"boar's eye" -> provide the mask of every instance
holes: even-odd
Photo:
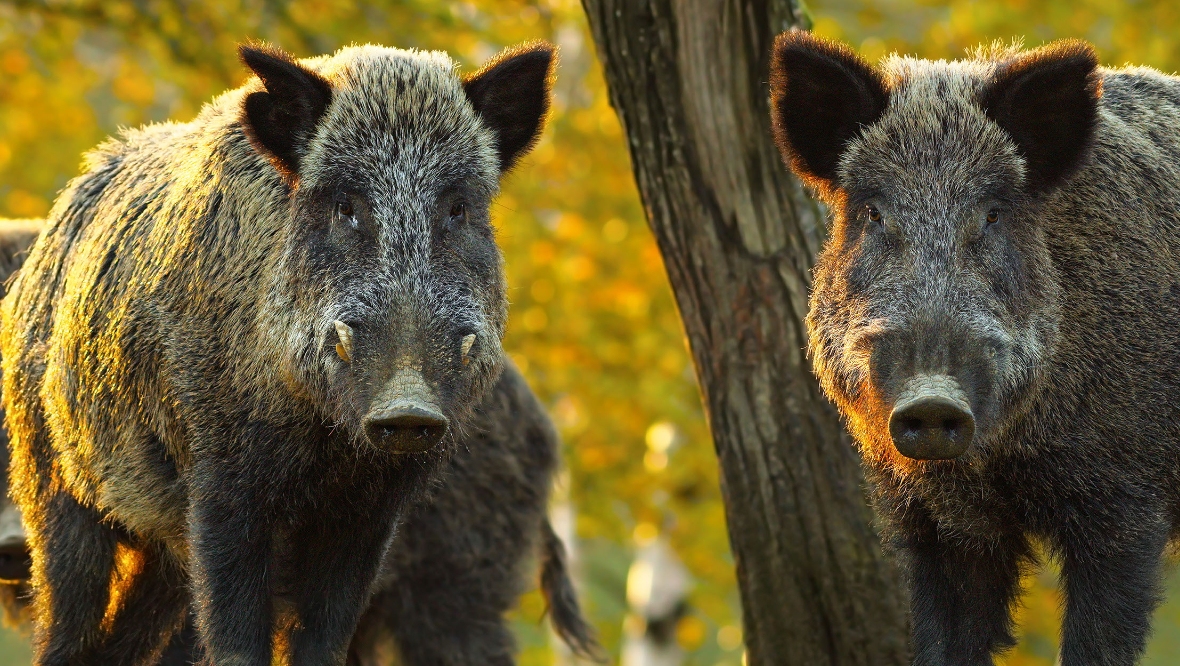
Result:
[[[348,200],[341,200],[336,203],[334,214],[336,220],[347,224],[353,229],[358,229],[358,223],[353,206]]]
[[[985,220],[985,228],[989,227],[999,221],[1000,214],[997,210],[993,209],[988,211]]]
[[[882,216],[880,212],[875,206],[871,205],[866,205],[866,214],[869,220],[875,223],[880,223],[882,219]]]
[[[467,210],[464,202],[456,202],[452,207],[450,211],[448,220],[449,224],[452,228],[460,225],[466,221],[467,215]]]

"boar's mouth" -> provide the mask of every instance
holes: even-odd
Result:
[[[363,420],[365,435],[373,445],[400,453],[415,453],[430,450],[442,440],[449,428],[449,421],[441,412],[431,390],[419,372],[411,369],[401,369],[396,372],[373,402],[373,408]]]
[[[919,375],[908,380],[895,403],[889,419],[889,428],[892,441],[898,452],[909,458],[923,460],[944,460],[956,458],[966,451],[974,438],[975,420],[966,394],[954,378],[946,375]]]

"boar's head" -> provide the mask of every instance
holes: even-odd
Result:
[[[771,100],[776,141],[791,170],[821,196],[833,214],[830,236],[816,266],[808,319],[810,354],[824,390],[844,414],[868,458],[904,467],[916,460],[953,460],[968,451],[983,451],[1023,414],[1042,382],[1040,372],[1056,341],[1059,283],[1040,218],[1054,196],[1090,156],[1101,89],[1094,50],[1082,42],[1059,42],[1030,52],[1002,48],[964,61],[936,62],[893,56],[877,69],[845,47],[798,31],[779,35],[772,58]]]
[[[505,51],[476,73],[461,80],[447,55],[368,46],[346,48],[332,56],[299,61],[272,46],[242,46],[240,56],[258,78],[243,100],[240,123],[263,168],[275,169],[285,187],[289,217],[281,260],[270,277],[279,313],[269,318],[289,327],[268,333],[283,350],[291,385],[310,398],[326,425],[344,429],[358,442],[384,451],[415,452],[430,450],[461,423],[500,372],[507,305],[502,260],[489,219],[489,207],[501,177],[535,143],[547,113],[555,54],[551,45],[536,43]]]

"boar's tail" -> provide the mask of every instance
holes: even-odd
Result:
[[[574,654],[603,664],[606,660],[605,652],[597,640],[594,630],[583,616],[578,601],[569,573],[564,545],[553,529],[548,519],[542,519],[543,552],[540,586],[546,600],[553,629]]]

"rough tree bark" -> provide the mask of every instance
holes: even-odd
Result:
[[[775,34],[805,21],[796,0],[582,0],[605,71],[611,100],[626,129],[634,173],[684,321],[721,466],[730,540],[738,568],[749,662],[760,665],[884,665],[905,663],[908,655],[905,599],[896,570],[882,553],[863,494],[863,481],[856,455],[835,412],[820,392],[805,354],[807,295],[813,261],[824,235],[821,211],[782,166],[771,139],[767,85],[770,47]]]

